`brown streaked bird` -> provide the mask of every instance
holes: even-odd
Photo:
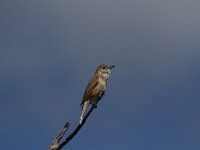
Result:
[[[108,66],[104,64],[102,64],[97,67],[97,68],[94,75],[93,76],[90,80],[88,84],[84,93],[83,99],[81,104],[82,110],[82,112],[80,118],[80,124],[82,123],[84,115],[89,104],[96,107],[96,106],[98,102],[103,96],[106,89],[107,83],[108,78],[111,73],[112,68],[116,67],[114,66]]]

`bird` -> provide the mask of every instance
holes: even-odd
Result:
[[[82,101],[80,105],[82,109],[81,115],[80,118],[80,124],[82,123],[86,110],[89,105],[89,104],[95,108],[97,107],[97,104],[102,98],[104,96],[107,85],[107,82],[109,77],[111,73],[111,70],[116,66],[114,65],[110,66],[103,64],[102,64],[98,66],[94,74],[90,80],[85,90]]]

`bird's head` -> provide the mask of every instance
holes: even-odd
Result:
[[[110,66],[104,65],[106,64],[102,64],[98,66],[96,70],[96,74],[97,73],[104,76],[108,78],[110,73],[111,73],[111,71],[115,66],[114,65]]]

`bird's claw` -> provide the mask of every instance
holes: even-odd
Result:
[[[92,106],[95,110],[97,108],[97,104],[92,104]]]

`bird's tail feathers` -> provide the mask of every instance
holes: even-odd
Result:
[[[81,124],[83,120],[84,116],[85,113],[89,103],[89,101],[85,101],[81,106],[82,106],[82,110],[80,118],[80,122],[79,123]]]

